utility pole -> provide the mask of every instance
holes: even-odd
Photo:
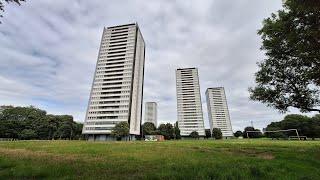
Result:
[[[253,127],[253,121],[251,119],[250,123],[251,121],[251,127]]]

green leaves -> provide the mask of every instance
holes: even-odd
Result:
[[[155,134],[156,128],[154,124],[150,122],[146,122],[142,125],[143,135],[151,135]]]
[[[266,59],[258,64],[260,70],[255,74],[257,87],[249,88],[250,99],[260,101],[283,112],[288,111],[288,107],[294,107],[299,109],[303,112],[316,111],[320,110],[315,108],[320,105],[319,95],[320,97],[320,17],[320,11],[315,9],[306,7],[300,4],[302,2],[295,0],[290,0],[286,2],[284,10],[280,10],[277,14],[273,14],[268,18],[263,21],[263,26],[258,32],[263,41],[261,50],[265,51]]]
[[[198,132],[197,131],[193,131],[190,133],[190,137],[195,139],[199,139],[199,137],[200,137]]]
[[[318,114],[311,118],[310,117],[296,114],[286,115],[285,117],[282,121],[270,123],[267,127],[266,130],[270,131],[271,130],[278,130],[283,129],[281,130],[290,129],[297,129],[300,135],[306,136],[309,138],[313,138],[320,137],[320,115]],[[291,132],[287,133],[266,133],[267,137],[280,138],[287,137],[291,135],[295,136],[295,132]]]
[[[82,124],[74,122],[72,116],[68,115],[50,115],[46,114],[46,111],[33,107],[34,106],[24,107],[2,106],[3,110],[0,114],[0,138],[26,139],[54,139],[52,138],[61,139],[78,139],[81,137],[82,129]]]
[[[2,11],[3,13],[4,11],[4,1],[7,3],[15,2],[14,3],[19,5],[20,7],[21,3],[22,2],[26,0],[3,0],[5,1],[0,0],[0,13]],[[4,15],[0,14],[0,18],[3,17],[3,16]],[[1,20],[0,23],[1,25]]]
[[[212,131],[212,137],[215,139],[222,139],[222,134],[221,129],[217,128],[213,128]]]
[[[129,136],[129,124],[126,122],[121,122],[117,124],[116,124],[111,133],[112,136],[118,139],[121,139],[123,137]]]

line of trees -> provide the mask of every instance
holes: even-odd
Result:
[[[173,125],[169,123],[164,124],[160,124],[158,128],[152,123],[150,122],[146,122],[141,126],[142,132],[142,136],[149,135],[163,135],[166,140],[175,139],[181,139],[180,130],[176,121],[175,125]],[[110,134],[118,140],[122,140],[121,139],[128,136],[129,134],[129,124],[126,122],[121,122],[117,124],[116,125]]]
[[[271,131],[285,129],[297,129],[299,133],[299,135],[303,136],[307,136],[309,138],[320,138],[320,114],[318,114],[312,117],[305,116],[296,114],[291,114],[293,115],[287,115],[282,121],[270,123],[266,128],[267,131]],[[296,132],[279,132],[275,133],[265,133],[266,137],[275,138],[285,138],[289,136],[296,136]]]
[[[271,122],[265,129],[266,133],[263,134],[259,129],[255,129],[254,127],[246,127],[243,132],[241,131],[236,131],[234,134],[235,137],[238,137],[243,136],[243,138],[247,138],[248,135],[249,137],[250,138],[258,138],[262,137],[275,138],[287,138],[290,136],[296,136],[296,132],[292,131],[284,132],[267,132],[270,131],[284,130],[291,129],[297,129],[298,132],[300,136],[306,136],[309,138],[320,138],[320,114],[318,114],[312,117],[296,114],[292,114],[284,117],[284,119],[278,122]],[[255,131],[257,132],[253,132],[247,133],[247,131]]]
[[[163,135],[166,140],[175,139],[181,139],[180,129],[179,129],[177,121],[174,125],[170,124],[172,123],[160,124],[158,128],[152,123],[151,122],[147,122],[142,125],[143,136],[144,135]]]
[[[211,138],[216,139],[221,139],[223,138],[222,133],[220,128],[213,128],[212,131],[212,133],[210,129],[205,129],[205,138],[207,139]]]
[[[46,111],[36,108],[32,106],[26,107],[1,106],[0,117],[0,138],[16,139],[21,140],[39,139],[40,140],[63,139],[78,139],[82,138],[82,130],[83,124],[73,121],[73,117],[70,115],[57,115],[47,114]]]

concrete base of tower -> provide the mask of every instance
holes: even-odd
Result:
[[[181,139],[184,140],[192,140],[195,139],[189,136],[181,136]],[[203,140],[206,138],[203,136],[199,136],[199,138],[197,139]]]
[[[136,139],[136,135],[131,135],[124,137],[120,138],[116,138],[112,136],[109,134],[86,134],[87,138],[85,138],[89,141],[135,141]]]

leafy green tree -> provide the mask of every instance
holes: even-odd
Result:
[[[19,133],[19,139],[25,140],[36,139],[37,137],[37,135],[35,131],[31,129],[25,129],[20,132],[22,133]]]
[[[17,132],[21,132],[21,129],[19,123],[18,125],[18,121],[2,120],[0,120],[0,136],[1,134],[0,138],[7,138],[18,139],[18,135],[19,133]]]
[[[60,115],[55,117],[58,119],[59,124],[56,132],[55,133],[55,138],[62,139],[72,139],[73,133],[73,117],[68,115]]]
[[[111,133],[111,135],[117,139],[117,140],[121,140],[122,136],[123,137],[129,136],[129,124],[126,122],[121,122],[117,124],[116,124]]]
[[[19,5],[20,6],[22,1],[26,1],[24,0],[0,0],[0,11],[4,12],[4,2],[8,3],[13,2]],[[0,18],[3,17],[2,13],[1,15],[0,13]],[[0,23],[1,25],[1,20]]]
[[[55,133],[55,138],[60,139],[70,139],[71,135],[71,131],[72,131],[71,127],[67,124],[63,124],[60,126],[59,127]]]
[[[311,118],[310,117],[297,114],[293,114],[285,116],[283,120],[278,122],[273,122],[269,124],[266,128],[267,131],[276,130],[297,129],[299,133],[299,135],[306,136],[312,138],[320,137],[320,115],[318,114]],[[266,136],[272,138],[285,138],[289,136],[296,136],[296,132],[292,131],[288,131],[290,132],[272,133],[266,133]]]
[[[315,116],[311,118],[311,122],[310,127],[311,127],[310,132],[310,137],[314,138],[318,137],[316,138],[320,138],[320,114],[319,114],[315,115]]]
[[[249,138],[258,138],[262,137],[262,134],[260,130],[258,129],[253,128],[255,127],[246,127],[243,132],[243,136],[244,138],[248,138],[249,135]],[[249,131],[257,131],[255,132],[247,132]]]
[[[180,129],[179,128],[177,120],[174,126],[174,138],[177,139],[181,139]]]
[[[25,134],[20,134],[25,130],[29,130],[24,132],[26,133],[35,132],[36,136],[31,137],[34,139],[54,139],[52,138],[61,139],[73,139],[76,137],[81,137],[82,125],[73,121],[73,117],[68,115],[47,115],[45,111],[31,106],[25,107],[1,106],[0,119],[0,138],[9,138],[18,139],[25,138]]]
[[[239,131],[239,130],[235,132],[234,135],[235,137],[239,137],[244,135],[243,134],[242,131]]]
[[[205,129],[205,138],[208,139],[212,137],[211,132],[211,130],[209,129]]]
[[[155,134],[156,129],[155,125],[151,122],[146,122],[142,125],[143,135],[151,135]]]
[[[158,132],[161,136],[162,134],[166,140],[169,140],[174,138],[174,129],[172,125],[173,124],[168,123],[166,124],[160,124],[158,128]]]
[[[200,137],[198,132],[196,131],[192,131],[189,136],[192,138],[196,139],[200,139],[198,138]]]
[[[222,139],[222,133],[220,128],[213,128],[212,131],[212,137],[215,139]]]
[[[250,99],[260,101],[277,109],[281,112],[287,112],[289,107],[299,108],[301,112],[320,111],[319,107],[320,105],[320,50],[320,41],[319,24],[320,10],[319,6],[312,6],[311,3],[305,3],[312,1],[292,0],[287,0],[284,5],[284,9],[279,11],[263,21],[263,26],[258,33],[262,38],[263,43],[261,48],[265,53],[267,58],[262,62],[258,64],[260,69],[256,74],[256,87],[250,89]]]
[[[80,139],[84,139],[84,136],[82,134],[83,124],[81,123],[75,123],[77,122],[73,123],[73,133],[74,131],[72,138],[73,139],[79,140]]]
[[[266,131],[265,136],[273,139],[286,138],[287,138],[287,135],[283,132],[267,132]],[[274,127],[269,127],[265,129],[268,131],[275,131],[280,130],[280,128]]]

